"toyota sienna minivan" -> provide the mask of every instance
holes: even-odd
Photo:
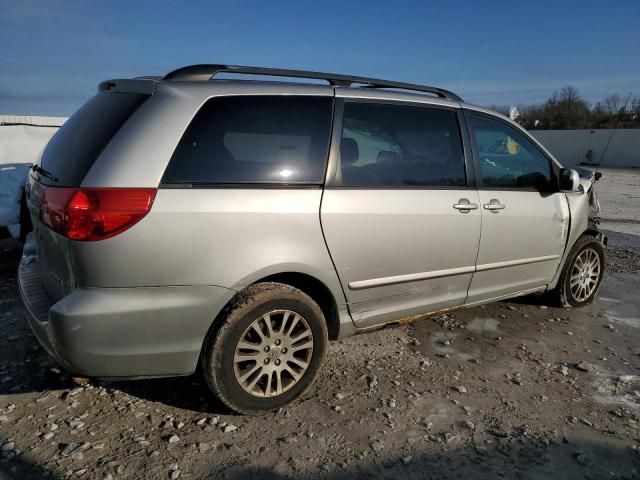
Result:
[[[19,285],[31,329],[49,354],[73,374],[112,379],[191,375],[199,368],[215,396],[236,412],[258,414],[284,406],[308,391],[320,371],[330,340],[376,329],[398,320],[540,292],[550,292],[562,306],[581,306],[593,301],[603,276],[605,237],[595,229],[598,206],[593,187],[594,178],[563,167],[543,146],[517,124],[489,110],[464,103],[457,95],[439,88],[337,74],[218,65],[195,65],[176,70],[164,76],[109,81],[56,132],[30,173],[26,190],[35,249],[26,252],[19,268]]]

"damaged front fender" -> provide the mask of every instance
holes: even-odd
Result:
[[[605,246],[607,242],[606,236],[602,232],[598,231],[598,225],[600,221],[600,204],[595,189],[595,184],[601,176],[601,172],[596,172],[582,168],[575,168],[580,177],[580,183],[581,189],[577,192],[569,192],[565,193],[569,207],[570,215],[570,220],[569,233],[564,253],[557,272],[552,281],[548,286],[548,291],[556,287],[558,281],[567,257],[571,249],[579,237],[586,233],[596,237]]]

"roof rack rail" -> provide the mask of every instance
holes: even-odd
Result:
[[[165,75],[163,81],[207,81],[217,74],[225,72],[227,73],[272,76],[326,80],[330,84],[336,86],[345,86],[349,87],[356,83],[368,88],[389,88],[430,93],[442,98],[462,102],[459,96],[445,89],[409,83],[390,81],[380,79],[347,75],[309,71],[258,67],[215,64],[201,64],[183,67],[172,71]]]

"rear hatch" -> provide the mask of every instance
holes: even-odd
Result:
[[[66,203],[75,189],[81,186],[83,180],[103,150],[124,124],[149,95],[145,93],[110,90],[107,83],[107,89],[99,92],[72,116],[66,122],[52,138],[43,151],[40,162],[31,172],[27,187],[27,196],[34,232],[40,277],[48,293],[55,302],[68,294],[76,287],[70,256],[69,246],[71,241],[66,235],[63,227]]]

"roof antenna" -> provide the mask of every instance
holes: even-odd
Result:
[[[630,92],[622,108],[618,112],[618,118],[613,130],[602,153],[601,157],[599,161],[596,165],[594,172],[594,177],[596,181],[600,178],[602,174],[598,170],[601,166],[605,156],[607,150],[610,144],[613,137],[621,122],[621,118],[620,111],[625,112],[629,101],[632,95],[632,92]]]

